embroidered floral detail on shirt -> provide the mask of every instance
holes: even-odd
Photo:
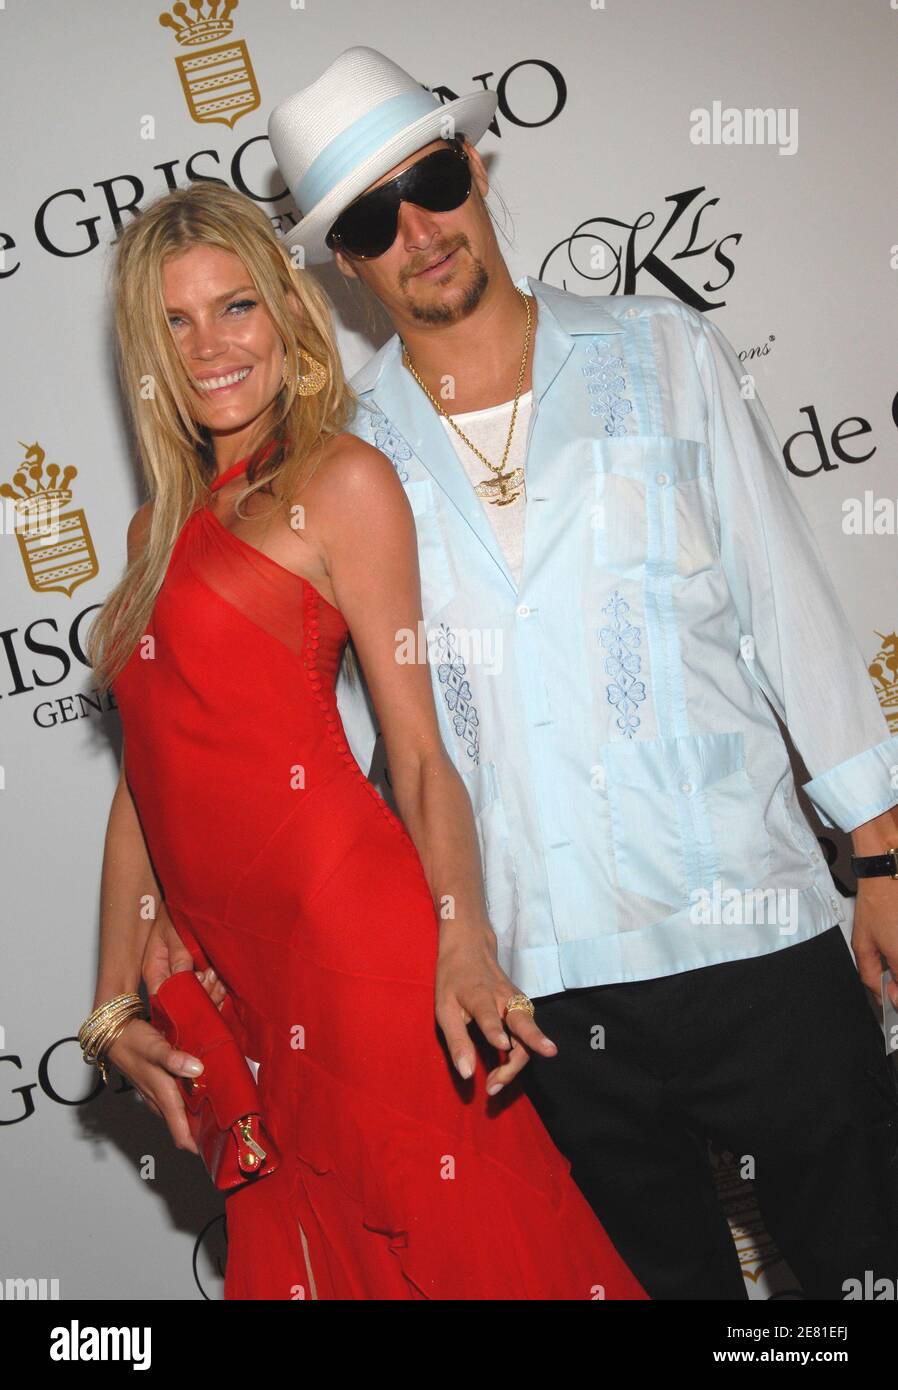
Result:
[[[402,482],[406,483],[409,477],[408,470],[403,466],[412,456],[412,450],[390,421],[380,409],[369,405],[365,410],[373,444],[389,457]]]
[[[586,388],[588,393],[597,397],[590,405],[590,413],[603,417],[604,429],[609,436],[619,436],[629,433],[621,421],[634,410],[632,402],[621,394],[627,389],[624,359],[615,353],[610,344],[603,338],[591,342],[586,354],[587,362],[581,369],[587,379]]]
[[[618,710],[617,726],[626,738],[632,738],[635,730],[641,722],[635,711],[646,696],[645,684],[637,678],[641,668],[641,659],[637,650],[641,642],[641,629],[630,622],[627,616],[630,606],[616,589],[601,611],[610,615],[612,619],[611,625],[600,629],[599,640],[609,653],[605,660],[604,669],[612,679],[607,686],[607,700]]]
[[[438,678],[444,687],[443,693],[456,733],[463,741],[467,755],[479,766],[479,719],[476,709],[471,701],[472,693],[468,680],[466,665],[456,650],[456,636],[445,623],[440,623],[436,643],[439,660],[437,667]]]

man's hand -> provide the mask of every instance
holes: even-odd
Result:
[[[894,1004],[898,1006],[898,931],[898,880],[884,877],[859,878],[851,943],[862,981],[873,994],[878,1006],[881,1001],[881,976],[884,969],[881,956],[895,978],[888,986],[888,994]]]
[[[150,994],[155,993],[161,984],[169,975],[194,968],[194,961],[192,955],[179,936],[163,903],[149,933],[142,962],[142,976]],[[215,1004],[220,1007],[227,992],[212,967],[202,970],[196,970],[196,974]]]
[[[499,1051],[511,1055],[487,1076],[487,1094],[494,1095],[516,1076],[529,1061],[529,1049],[535,1049],[548,1058],[557,1054],[557,1046],[544,1035],[526,1010],[513,1009],[503,1021],[505,1006],[511,996],[520,992],[498,966],[495,936],[491,930],[465,927],[454,921],[441,924],[435,990],[436,1018],[459,1073],[466,1079],[474,1074],[476,1055],[467,1027],[473,1019],[486,1040]]]
[[[857,894],[851,942],[861,979],[874,996],[877,1006],[881,1006],[881,978],[884,968],[883,957],[894,977],[898,978],[898,881],[885,876],[857,879]],[[851,832],[853,853],[859,856],[878,855],[898,843],[898,807],[891,807],[878,816],[854,828]],[[892,981],[887,988],[892,1003],[898,1006],[898,986]]]

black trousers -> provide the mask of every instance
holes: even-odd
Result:
[[[708,1138],[742,1160],[754,1159],[752,1180],[765,1225],[809,1299],[842,1299],[847,1278],[898,1277],[898,1078],[839,926],[810,940],[757,957],[645,981],[571,990],[536,1000],[536,1021],[560,1049],[551,1060],[533,1055],[522,1073],[523,1084],[579,1185],[620,1252],[655,1299],[743,1299],[746,1293],[734,1244],[714,1187],[707,1151]]]

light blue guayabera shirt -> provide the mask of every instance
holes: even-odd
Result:
[[[658,296],[580,297],[525,276],[517,283],[539,301],[533,365],[533,404],[526,450],[526,515],[523,572],[517,589],[487,517],[433,407],[401,361],[401,343],[395,334],[351,380],[362,401],[351,429],[391,458],[416,516],[423,606],[441,734],[469,792],[476,817],[488,909],[504,970],[531,997],[583,986],[648,978],[766,953],[814,936],[844,919],[844,909],[809,823],[797,803],[788,754],[768,699],[789,729],[812,777],[805,787],[826,824],[849,830],[898,803],[898,737],[891,737],[864,663],[801,509],[789,488],[775,434],[760,401],[741,394],[746,369],[716,324],[677,300]],[[337,684],[338,705],[354,756],[369,770],[377,731],[364,684],[350,685],[343,671]]]

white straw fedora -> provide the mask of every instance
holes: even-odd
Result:
[[[268,135],[279,169],[302,216],[300,222],[282,239],[285,247],[303,246],[307,265],[326,262],[332,254],[324,238],[339,214],[369,186],[401,160],[436,139],[464,134],[472,146],[479,141],[494,115],[498,98],[493,91],[476,92],[443,104],[398,65],[373,48],[358,46],[345,50],[316,81],[278,104],[268,120]]]

